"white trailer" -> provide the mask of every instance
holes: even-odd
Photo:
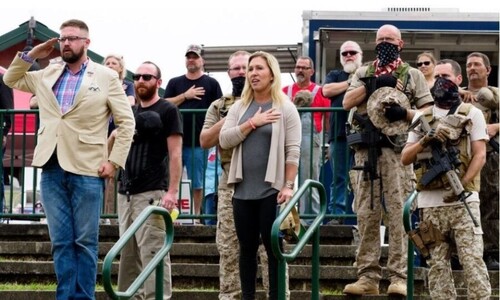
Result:
[[[316,76],[315,81],[319,83],[323,82],[326,75],[332,69],[340,68],[339,55],[339,47],[346,40],[357,41],[363,50],[365,62],[375,59],[374,51],[376,29],[385,24],[393,24],[401,30],[403,39],[405,43],[401,58],[414,66],[416,57],[420,53],[424,51],[432,51],[437,59],[444,58],[451,58],[460,63],[465,72],[465,63],[467,54],[474,51],[480,51],[489,56],[492,66],[492,71],[489,79],[491,85],[498,85],[499,45],[499,13],[473,13],[461,12],[457,9],[404,8],[389,8],[376,12],[344,11],[303,11],[303,29],[302,54],[310,56],[315,62]]]

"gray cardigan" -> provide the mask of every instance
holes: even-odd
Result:
[[[285,180],[285,164],[293,164],[298,166],[299,162],[300,154],[301,135],[302,131],[299,113],[294,105],[291,101],[284,101],[281,106],[273,102],[273,107],[282,112],[282,118],[278,121],[272,124],[272,134],[271,145],[265,179],[265,181],[271,183],[272,187],[279,190],[284,186]],[[241,131],[239,127],[239,121],[249,106],[249,104],[245,105],[242,101],[237,101],[230,109],[220,133],[219,140],[220,146],[224,149],[234,148],[228,178],[228,184],[233,184],[243,180],[242,161],[242,149],[241,144],[246,137]]]

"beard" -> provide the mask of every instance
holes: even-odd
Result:
[[[349,74],[354,73],[358,67],[359,68],[361,65],[361,57],[358,56],[355,60],[356,61],[351,61],[344,63],[342,63],[344,72],[348,73]]]
[[[188,71],[189,72],[194,73],[199,71],[200,70],[202,69],[198,66],[193,64],[190,64],[186,66],[186,67]]]
[[[135,93],[137,98],[141,101],[148,101],[154,98],[154,97],[156,93],[156,86],[152,85],[153,86],[145,86],[141,85],[137,87],[135,87]]]
[[[64,51],[64,48],[61,52],[61,56],[64,62],[69,63],[74,63],[78,61],[83,57],[84,53],[84,47],[81,47],[79,52],[77,53],[69,49],[70,51],[68,52]]]
[[[297,83],[301,83],[305,81],[306,79],[304,75],[297,75],[296,78],[297,79]]]

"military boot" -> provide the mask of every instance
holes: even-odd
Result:
[[[360,295],[373,294],[378,295],[379,293],[379,284],[377,280],[371,279],[367,277],[360,277],[358,281],[354,283],[346,285],[343,291],[344,294]]]
[[[388,288],[387,293],[387,294],[392,295],[398,295],[407,296],[407,288],[406,281],[400,279],[398,280],[391,280],[391,283]]]

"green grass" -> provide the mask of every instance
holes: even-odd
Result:
[[[47,284],[34,283],[28,284],[6,283],[7,284],[0,284],[0,291],[25,291],[29,290],[44,291],[55,291],[56,289],[56,285],[55,283]]]
[[[10,283],[6,283],[4,284],[0,284],[0,291],[31,291],[29,290],[38,291],[55,291],[56,289],[56,283],[47,283],[43,284],[37,283],[26,284]],[[98,284],[96,287],[96,291],[104,291],[104,289],[102,285]],[[115,291],[116,290],[117,286],[114,286]]]

